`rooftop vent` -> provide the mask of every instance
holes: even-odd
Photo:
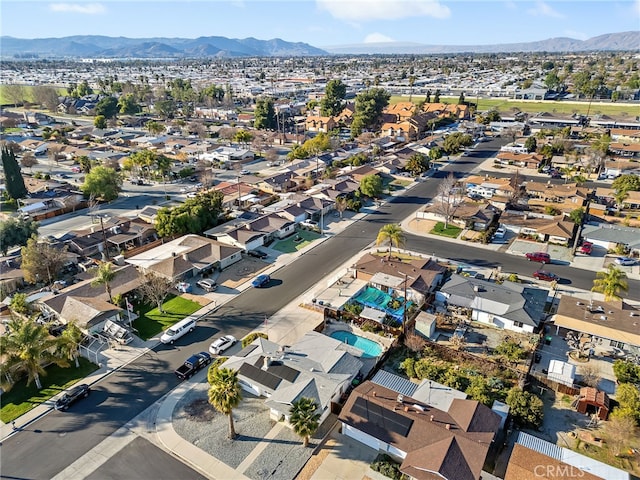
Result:
[[[640,316],[640,313],[634,312],[630,312],[630,315],[631,317]]]
[[[584,303],[579,301],[575,303],[577,304],[575,305],[582,306],[584,305]]]
[[[599,318],[600,320],[605,321],[607,320],[607,317],[605,315],[601,315]]]
[[[404,396],[402,394],[398,394],[397,398],[397,402],[399,403],[403,403],[404,400]]]

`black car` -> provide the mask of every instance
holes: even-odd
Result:
[[[258,250],[249,250],[247,253],[247,254],[256,258],[264,259],[265,258],[269,255],[268,254],[262,251]]]
[[[57,410],[65,411],[73,404],[80,399],[88,397],[90,393],[90,389],[89,385],[85,384],[81,384],[73,387],[66,391],[55,403],[54,408]]]

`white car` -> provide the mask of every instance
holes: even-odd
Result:
[[[219,338],[212,342],[209,348],[209,352],[214,355],[219,355],[232,346],[237,343],[237,339],[231,335],[226,335]]]
[[[303,226],[309,228],[318,228],[318,222],[310,220],[306,220],[302,222],[301,221],[301,226]]]
[[[506,234],[506,229],[504,226],[500,225],[496,230],[494,235],[495,237],[500,239],[504,237]]]

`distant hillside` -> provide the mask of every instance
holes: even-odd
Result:
[[[428,45],[416,43],[407,43],[395,42],[362,44],[322,47],[328,52],[334,54],[437,54],[460,53],[466,52],[471,53],[498,53],[521,52],[548,52],[552,53],[596,51],[640,51],[640,31],[625,32],[606,34],[591,38],[583,41],[570,38],[556,38],[533,42],[508,44],[476,45]]]
[[[0,37],[2,58],[72,58],[76,57],[93,58],[185,58],[271,56],[310,56],[327,55],[327,52],[304,43],[292,43],[280,39],[260,40],[254,38],[238,39],[231,39],[224,37],[200,37],[196,39],[172,38],[156,38],[136,39],[124,37],[113,37],[89,35],[58,38],[34,39],[21,39],[5,36]]]

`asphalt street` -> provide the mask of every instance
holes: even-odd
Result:
[[[206,350],[213,337],[221,332],[241,338],[270,316],[317,283],[361,250],[373,243],[380,228],[387,223],[398,223],[430,200],[437,190],[438,183],[448,170],[464,173],[469,171],[500,147],[488,141],[463,160],[449,165],[439,173],[439,178],[428,179],[347,228],[273,274],[271,284],[265,289],[248,289],[203,319],[195,332],[180,339],[174,346],[160,345],[147,354],[97,383],[91,396],[67,412],[51,412],[3,442],[1,452],[1,476],[8,479],[49,479],[86,453],[177,385],[173,371],[192,353]],[[533,268],[525,259],[495,252],[407,234],[406,248],[469,264],[492,267],[502,265],[503,271],[528,272]],[[573,286],[590,289],[595,273],[559,265],[555,271],[564,278],[570,278]],[[142,463],[136,465],[135,476],[131,475],[126,478],[155,478],[156,469],[171,471],[170,457],[158,456],[158,461],[147,467]],[[639,295],[640,282],[630,281],[630,292]],[[174,478],[195,478],[196,472]],[[108,478],[125,478],[110,472]],[[144,446],[152,450],[157,447]]]

